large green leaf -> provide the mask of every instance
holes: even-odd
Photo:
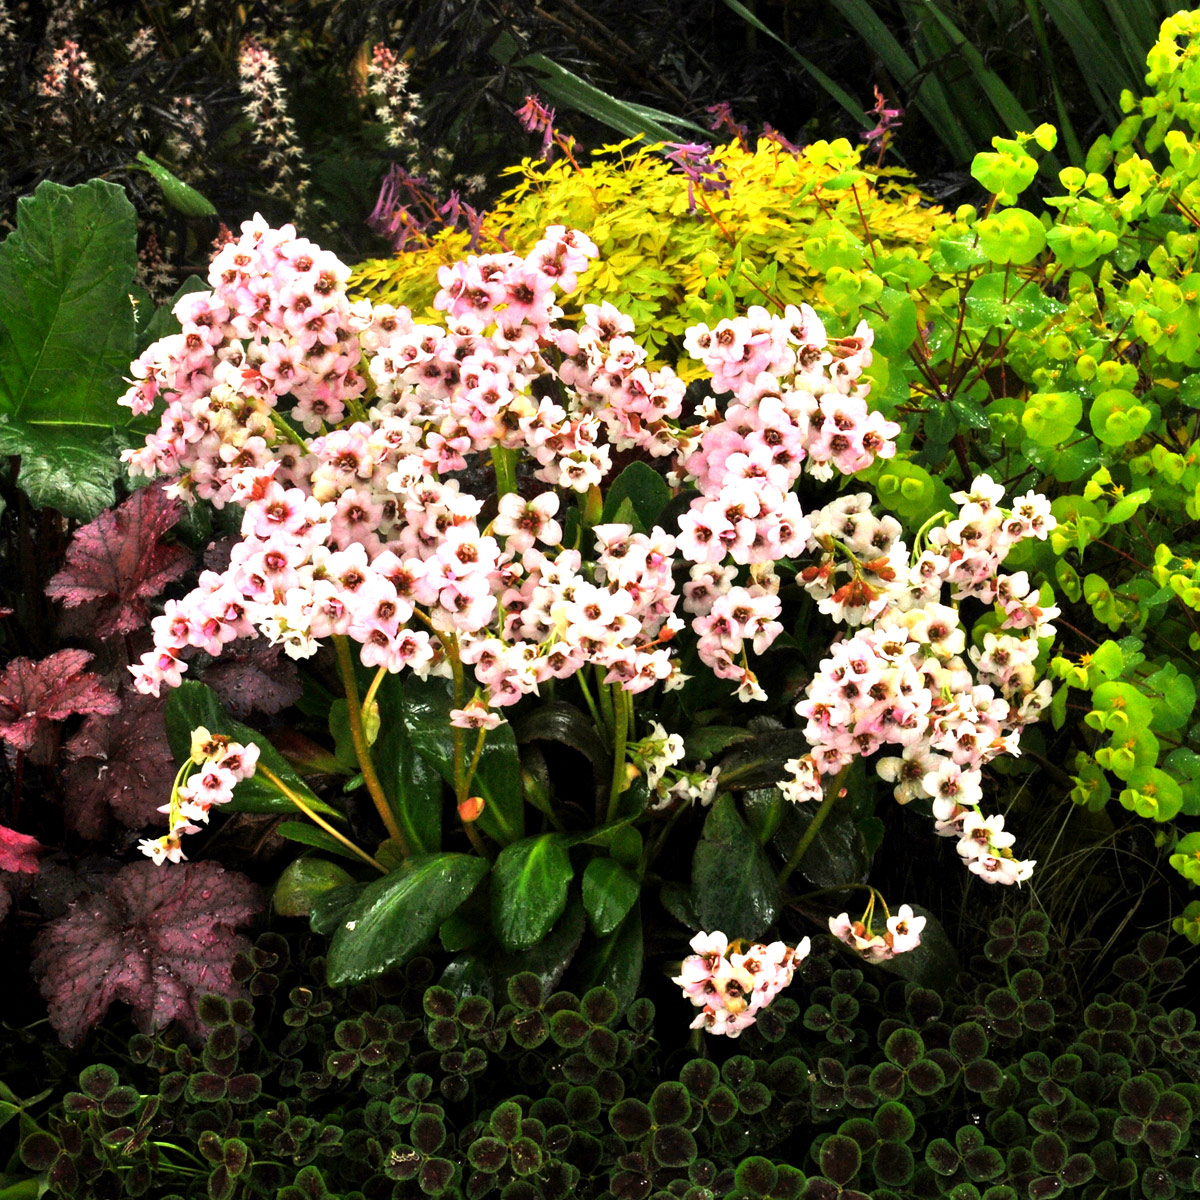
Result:
[[[403,685],[399,673],[387,676],[377,693],[380,719],[379,734],[371,750],[383,789],[391,809],[413,853],[429,853],[440,849],[444,783],[440,772],[426,756],[416,753],[404,717]]]
[[[294,860],[284,869],[273,891],[272,900],[274,911],[279,915],[293,917],[306,917],[311,914],[317,898],[354,881],[349,873],[335,863],[323,858],[301,857]]]
[[[692,904],[701,929],[720,930],[731,938],[758,938],[775,919],[779,902],[779,890],[775,874],[763,849],[740,814],[732,795],[726,792],[717,799],[705,822],[701,839],[695,850],[692,867]]]
[[[671,491],[663,479],[649,464],[634,461],[619,474],[608,490],[603,507],[603,521],[610,522],[622,519],[618,515],[625,500],[629,500],[636,519],[635,526],[640,525],[640,532],[648,532],[658,520],[661,513],[671,499]]]
[[[501,852],[493,868],[491,885],[492,921],[501,943],[509,951],[525,950],[537,943],[548,932],[565,908],[568,888],[573,872],[564,838],[558,834],[543,834],[508,846]]]
[[[120,187],[94,179],[71,189],[48,181],[17,203],[17,227],[0,246],[0,411],[16,424],[58,426],[63,436],[79,441],[78,425],[107,428],[126,423],[129,415],[115,405],[134,348],[134,314],[129,294],[137,262],[135,210]]]
[[[806,851],[799,868],[801,873],[818,887],[831,887],[864,881],[872,859],[855,814],[848,803],[840,803],[824,822]],[[820,807],[815,801],[801,804],[786,804],[774,844],[786,856],[790,856],[810,825]]]
[[[603,986],[609,989],[616,995],[620,1012],[624,1012],[637,996],[643,967],[644,949],[643,925],[639,906],[635,905],[618,927],[608,936],[590,940],[574,961],[569,982],[581,993],[592,987]]]
[[[340,812],[316,796],[278,750],[265,738],[254,730],[235,721],[224,711],[215,692],[198,681],[186,680],[172,691],[165,707],[165,719],[168,738],[174,757],[181,764],[189,757],[191,732],[201,726],[245,744],[253,743],[260,748],[260,763],[281,779],[308,807],[327,816],[343,817]],[[233,801],[228,806],[231,811],[295,814],[300,810],[260,773],[235,785]]]
[[[35,507],[56,509],[65,516],[83,522],[92,521],[102,510],[116,503],[115,480],[120,473],[119,452],[129,442],[116,432],[87,427],[80,432],[53,426],[32,426],[15,423],[0,414],[0,456],[20,456],[18,484]]]
[[[367,886],[353,904],[346,909],[330,943],[326,964],[328,982],[335,986],[360,982],[380,974],[389,966],[400,963],[436,934],[438,927],[462,904],[489,871],[485,859],[463,854],[447,853],[411,857],[397,870]]]
[[[582,883],[583,902],[593,929],[598,936],[607,936],[619,925],[638,900],[640,888],[637,878],[613,858],[597,857],[590,862],[585,870]]]
[[[503,845],[518,841],[524,834],[524,816],[520,777],[520,761],[512,728],[506,723],[487,734],[471,790],[486,801],[477,823],[485,832]],[[403,682],[402,711],[413,749],[435,765],[447,782],[454,784],[454,751],[453,730],[448,721],[453,702],[447,681],[435,677],[424,681],[409,675]],[[468,732],[469,750],[473,747],[474,735]]]

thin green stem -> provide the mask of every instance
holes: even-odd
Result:
[[[463,785],[464,793],[468,792],[475,775],[481,755],[487,732],[486,727],[482,726],[478,730],[476,744],[470,761],[466,770]]]
[[[626,713],[628,702],[628,695],[619,684],[613,684],[612,703],[614,711],[613,730],[614,741],[613,758],[613,770],[607,810],[607,821],[612,822],[615,818],[626,777],[625,764],[625,757],[628,723]]]
[[[348,704],[348,714],[353,745],[365,785],[390,837],[397,843],[403,858],[410,857],[411,849],[392,812],[375,769],[366,737],[353,660],[346,636],[334,634],[333,638],[340,672]]]
[[[581,690],[598,732],[603,736],[606,732],[606,728],[582,672],[576,672],[575,679]]]
[[[516,471],[517,451],[497,445],[491,449],[491,456],[495,474],[497,498],[517,491]]]
[[[800,865],[804,856],[837,803],[842,790],[842,784],[849,767],[843,767],[832,780],[828,790],[811,822],[778,878],[780,888]]]
[[[372,681],[364,698],[362,704],[362,712],[365,723],[367,713],[376,696],[378,690],[383,680],[389,672],[386,665],[381,665]]]
[[[260,764],[257,768],[257,772],[267,779],[270,783],[308,818],[352,852],[383,874],[388,874],[387,868],[343,835],[312,809],[298,796],[274,773]]]
[[[276,429],[289,441],[308,452],[309,448],[306,442],[290,424],[282,414],[272,410],[271,415],[272,422]]]

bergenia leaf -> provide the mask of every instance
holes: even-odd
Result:
[[[272,716],[300,699],[302,690],[297,669],[293,661],[283,656],[281,648],[259,639],[238,641],[225,648],[221,656],[203,671],[203,681],[216,692],[226,710],[236,719],[243,719],[253,712]]]
[[[62,766],[66,818],[70,827],[84,837],[99,838],[104,834],[109,809],[127,827],[138,829],[161,821],[156,809],[167,802],[176,765],[166,734],[163,710],[165,699],[127,693],[118,714],[93,714],[63,748],[70,760]]]
[[[68,648],[37,661],[21,657],[10,662],[0,677],[0,738],[17,750],[26,752],[32,762],[48,763],[53,755],[54,741],[50,736],[52,723],[64,721],[70,714],[115,713],[120,707],[119,698],[106,688],[101,677],[83,669],[93,656],[86,651]]]
[[[137,491],[116,509],[103,511],[96,519],[76,532],[68,549],[64,568],[51,578],[45,594],[71,608],[89,604],[94,635],[101,638],[145,628],[149,619],[148,600],[156,596],[170,583],[180,578],[192,566],[193,553],[181,545],[163,542],[164,535],[177,523],[184,509],[180,501],[167,497],[161,483]]]
[[[126,866],[97,891],[73,905],[66,916],[48,924],[36,939],[33,970],[48,1005],[50,1022],[66,1046],[77,1047],[115,1001],[130,1004],[137,1027],[148,1034],[177,1019],[190,1034],[200,1031],[195,1006],[201,995],[211,992],[232,996],[242,994],[230,971],[235,953],[249,950],[249,941],[235,932],[263,907],[258,888],[245,877],[208,862],[159,867],[147,862]]]

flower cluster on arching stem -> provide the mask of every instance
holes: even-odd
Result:
[[[780,941],[767,944],[753,944],[743,949],[741,942],[730,942],[722,932],[711,933],[699,932],[690,941],[694,953],[682,961],[679,975],[671,981],[680,986],[686,998],[700,1011],[691,1024],[691,1028],[736,1038],[745,1029],[755,1024],[757,1016],[791,981],[795,969],[810,952],[811,944],[807,937],[793,948]]]
[[[138,848],[158,865],[185,860],[180,841],[184,835],[199,832],[201,825],[207,824],[211,808],[231,802],[236,784],[255,775],[260,751],[258,745],[237,743],[227,736],[210,732],[206,727],[199,727],[192,731],[189,757],[176,777],[169,802],[158,810],[168,815],[169,832],[157,839],[141,839]]]

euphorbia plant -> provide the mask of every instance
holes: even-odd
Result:
[[[530,253],[477,256],[439,271],[444,326],[416,323],[407,310],[346,300],[344,266],[310,242],[254,220],[213,258],[208,291],[180,301],[181,333],[156,343],[138,360],[125,402],[139,414],[166,400],[159,431],[126,457],[135,470],[174,477],[173,492],[244,512],[229,562],[153,619],[155,645],[132,670],[140,691],[177,687],[168,718],[182,758],[193,757],[193,725],[247,743],[256,735],[226,719],[202,685],[180,684],[196,649],[215,656],[232,640],[262,635],[303,661],[331,640],[346,699],[331,712],[331,733],[352,758],[388,836],[371,857],[383,878],[328,891],[311,908],[314,926],[334,933],[327,965],[334,981],[364,979],[439,934],[467,979],[482,967],[488,920],[513,969],[540,953],[547,978],[572,970],[631,996],[642,966],[641,888],[664,880],[686,840],[685,814],[696,800],[712,807],[692,856],[691,891],[666,889],[670,908],[694,926],[755,940],[775,921],[783,889],[844,794],[854,763],[892,745],[899,755],[877,763],[903,803],[921,796],[980,877],[1014,883],[1028,875],[999,819],[981,815],[981,767],[1016,744],[1050,697],[1034,665],[1053,613],[1023,575],[999,571],[1008,549],[1055,527],[1046,505],[1033,491],[1002,507],[1003,488],[984,475],[908,541],[898,520],[872,514],[870,493],[834,494],[828,483],[891,455],[899,427],[868,407],[861,371],[871,362],[871,329],[834,339],[809,306],[763,309],[688,331],[687,346],[712,379],[690,391],[671,369],[648,370],[630,319],[608,303],[583,304],[581,320],[565,324],[556,296],[570,292],[596,247],[580,232],[552,226]],[[769,702],[756,669],[773,646],[812,672],[799,708],[806,728],[771,734],[767,796],[744,816],[734,796],[754,770],[704,761],[747,735],[695,719],[709,698]],[[601,766],[594,798],[555,785],[517,741],[562,739]],[[313,809],[303,784],[263,758],[253,785]],[[990,605],[969,651],[958,604]],[[816,810],[799,827],[781,819],[790,802]],[[636,460],[609,482],[614,454]],[[444,812],[457,812],[461,834],[442,829]],[[327,848],[351,841],[331,825]]]

